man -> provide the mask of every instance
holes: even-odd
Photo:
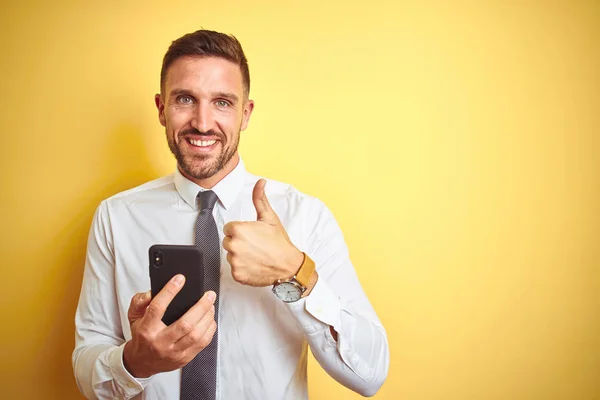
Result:
[[[155,99],[161,124],[165,127],[167,141],[179,164],[175,173],[114,196],[102,202],[96,212],[90,233],[82,289],[76,316],[76,344],[72,360],[79,389],[87,398],[192,399],[307,399],[307,344],[322,367],[338,382],[365,396],[375,395],[388,374],[389,354],[386,334],[358,281],[339,227],[324,204],[286,184],[259,178],[247,172],[237,150],[240,134],[247,126],[255,103],[249,99],[250,82],[247,61],[240,44],[234,37],[203,29],[174,41],[164,57],[161,75],[161,92]],[[168,305],[185,282],[181,275],[176,276],[152,300],[149,290],[148,247],[155,244],[195,244],[203,249],[205,281],[212,282],[202,299],[169,327],[160,320]]]

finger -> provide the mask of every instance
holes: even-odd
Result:
[[[226,224],[225,224],[223,228],[224,236],[227,237],[233,237],[239,229],[240,222],[238,221],[233,221]]]
[[[144,318],[150,323],[155,323],[160,322],[169,304],[181,289],[185,282],[185,276],[178,274],[172,278],[152,300],[148,306]]]
[[[211,291],[207,291],[198,302],[191,307],[188,311],[166,329],[165,334],[165,340],[169,343],[174,343],[194,330],[196,326],[205,315],[210,312],[216,298],[215,292]]]
[[[224,237],[222,242],[223,248],[228,253],[236,254],[237,253],[243,254],[244,251],[247,251],[248,245],[244,240],[236,239],[229,237]]]
[[[198,334],[199,338],[198,339],[194,339],[193,344],[187,347],[183,347],[183,351],[186,351],[188,355],[192,358],[196,356],[199,352],[205,349],[212,341],[217,330],[217,323],[213,320],[209,322],[208,328],[202,334]]]
[[[206,348],[212,341],[217,330],[217,323],[213,320],[202,336],[191,346],[187,347],[183,347],[182,352],[185,352],[186,358],[190,361],[200,352]]]
[[[214,304],[209,311],[205,313],[195,326],[193,330],[186,335],[180,338],[174,345],[173,350],[176,351],[183,351],[190,348],[204,348],[209,344],[212,338],[212,334],[206,339],[206,334],[213,324],[216,328]]]
[[[232,241],[231,237],[226,237],[228,236],[224,237],[222,244],[224,250],[228,251],[226,252],[230,252],[232,251],[231,242]]]
[[[128,311],[128,317],[130,324],[144,316],[146,308],[149,304],[151,300],[151,295],[150,291],[142,293],[138,293],[133,296]]]
[[[265,193],[266,179],[259,179],[253,189],[252,197],[253,203],[257,213],[257,220],[267,222],[279,222],[277,215],[271,206]]]
[[[238,236],[244,237],[244,235],[247,231],[246,227],[254,222],[242,221],[231,221],[224,225],[223,230],[224,236],[232,238]]]

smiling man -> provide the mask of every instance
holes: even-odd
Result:
[[[207,399],[308,399],[306,373],[308,346],[321,366],[338,382],[364,396],[374,395],[387,377],[389,353],[386,334],[357,279],[341,231],[331,213],[323,203],[286,184],[254,176],[246,170],[237,150],[241,132],[247,128],[255,103],[249,99],[250,79],[247,61],[240,44],[233,36],[202,29],[173,41],[164,58],[161,73],[161,93],[154,97],[160,122],[165,128],[168,145],[178,162],[176,172],[109,198],[98,206],[90,231],[84,275],[76,319],[76,342],[72,361],[77,383],[85,397],[102,399],[129,398],[170,400]],[[161,320],[167,306],[186,282],[181,275],[174,277],[154,298],[149,294],[148,248],[156,243],[197,245],[204,256],[204,294],[198,303],[168,327]]]
[[[166,58],[164,62],[165,68],[169,71],[161,83],[161,94],[155,96],[161,124],[166,127],[166,133],[169,146],[176,158],[181,172],[189,179],[202,181],[206,188],[210,188],[233,170],[240,160],[237,151],[240,132],[246,128],[254,105],[253,101],[248,99],[249,91],[249,80],[243,79],[239,66],[226,58],[214,57],[183,56],[176,59]]]

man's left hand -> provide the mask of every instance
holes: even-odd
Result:
[[[252,286],[268,286],[280,279],[288,279],[294,276],[302,264],[304,256],[292,243],[278,216],[269,203],[264,190],[266,183],[265,179],[260,179],[256,184],[253,191],[252,198],[257,214],[257,221],[234,221],[227,223],[224,227],[224,234],[223,247],[228,252],[227,259],[231,266],[233,278],[240,283]]]

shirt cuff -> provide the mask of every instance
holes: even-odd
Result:
[[[152,378],[153,377],[145,378],[134,378],[125,367],[123,361],[123,355],[125,344],[123,344],[112,351],[109,357],[109,363],[111,374],[115,382],[125,394],[126,398],[130,398],[135,396],[144,390]]]
[[[288,303],[288,307],[299,323],[305,332],[310,333],[323,329],[323,324],[333,327],[338,333],[341,327],[341,301],[327,285],[323,278],[319,277],[315,285],[309,295],[294,303]]]

